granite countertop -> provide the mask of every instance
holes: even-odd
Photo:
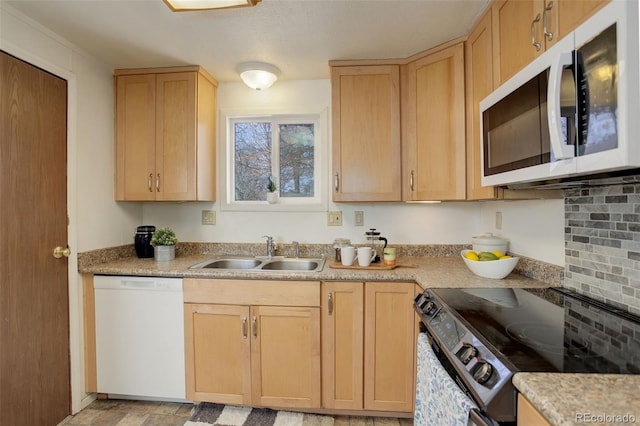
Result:
[[[194,255],[176,256],[176,260],[165,262],[157,262],[153,259],[142,259],[131,257],[100,263],[91,264],[79,267],[79,272],[86,273],[109,275],[157,276],[168,277],[201,278],[301,280],[325,281],[338,280],[381,281],[414,281],[424,288],[454,288],[487,287],[520,288],[548,287],[549,284],[512,272],[506,279],[499,280],[481,278],[469,271],[460,256],[434,257],[398,257],[398,264],[411,266],[399,266],[394,269],[388,270],[338,269],[331,268],[330,264],[333,259],[328,258],[322,271],[314,272],[288,271],[272,271],[189,269],[193,265],[216,256],[211,254],[192,254]]]
[[[640,375],[634,375],[547,373],[517,373],[514,377],[513,382],[516,387],[549,422],[554,425],[571,425],[588,423],[609,424],[627,424],[640,422],[640,405],[637,398],[640,393]]]

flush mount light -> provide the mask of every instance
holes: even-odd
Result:
[[[164,0],[164,1],[172,11],[189,11],[213,9],[221,9],[254,6],[263,0]]]
[[[276,67],[270,64],[259,62],[247,62],[239,65],[237,68],[238,73],[245,84],[249,87],[256,90],[262,90],[271,86],[277,79],[281,71]]]

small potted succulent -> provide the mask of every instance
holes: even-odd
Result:
[[[278,189],[274,179],[273,176],[269,176],[268,180],[267,187],[266,199],[269,204],[273,204],[277,202],[278,198],[278,193],[277,191]]]
[[[175,232],[169,228],[159,228],[152,234],[151,243],[155,249],[155,256],[157,261],[164,261],[173,260],[175,257],[175,245],[178,241]]]

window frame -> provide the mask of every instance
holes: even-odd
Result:
[[[327,109],[317,112],[262,111],[254,110],[220,110],[220,124],[220,160],[221,169],[218,175],[220,183],[220,199],[221,211],[327,211],[328,199],[327,171],[328,167]],[[234,124],[243,121],[268,121],[272,123],[277,139],[272,140],[272,166],[279,163],[279,124],[314,123],[314,197],[279,197],[278,202],[270,205],[267,201],[237,201],[233,200],[235,181]],[[276,174],[279,178],[279,168]]]

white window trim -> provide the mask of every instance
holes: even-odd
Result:
[[[328,113],[326,108],[321,111],[296,111],[233,109],[221,109],[219,115],[219,127],[218,148],[220,169],[218,174],[220,207],[222,211],[237,211],[276,212],[281,211],[300,212],[298,211],[319,212],[328,210],[328,186],[327,182],[328,164]],[[284,118],[289,117],[297,118],[310,117],[315,124],[315,141],[316,147],[314,159],[315,179],[315,201],[311,202],[293,198],[287,198],[274,204],[270,204],[265,201],[233,201],[233,196],[235,192],[232,187],[234,167],[233,158],[229,155],[232,149],[230,145],[233,130],[230,124],[231,119],[246,118],[251,119],[270,118],[275,116]]]

